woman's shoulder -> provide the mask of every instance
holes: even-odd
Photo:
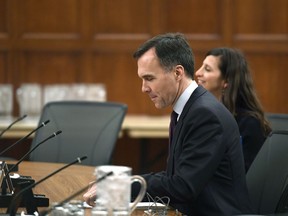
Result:
[[[261,121],[249,112],[249,110],[241,109],[240,111],[239,109],[235,118],[240,129],[240,130],[242,129],[249,130],[253,131],[258,130],[262,131],[261,126]]]

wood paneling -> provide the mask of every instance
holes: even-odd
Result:
[[[61,36],[61,34],[79,34],[80,24],[80,0],[63,0],[59,1],[51,0],[53,1],[41,0],[36,1],[34,0],[27,0],[23,1],[19,0],[17,1],[18,21],[18,30],[20,37],[27,38],[41,38],[45,33],[47,37],[53,38],[53,34]]]
[[[85,82],[90,83],[101,82],[106,85],[108,100],[128,103],[128,114],[142,114],[159,115],[168,113],[169,109],[157,110],[147,96],[141,92],[141,81],[137,76],[136,63],[132,57],[134,50],[145,40],[159,33],[179,31],[185,33],[195,53],[196,69],[201,65],[205,54],[209,49],[219,46],[227,46],[239,48],[246,54],[252,69],[258,93],[266,112],[275,112],[288,113],[288,103],[283,103],[287,93],[287,74],[284,69],[288,67],[288,2],[284,0],[141,0],[60,0],[0,0],[0,83],[13,83],[16,89],[23,82],[36,82],[42,85],[56,83],[76,83]],[[17,104],[15,104],[15,115],[19,114]]]
[[[221,35],[221,22],[218,21],[221,20],[221,14],[224,12],[221,6],[222,1],[216,1],[204,0],[200,1],[190,0],[185,0],[179,1],[173,0],[169,0],[168,3],[163,5],[166,12],[166,20],[165,24],[166,28],[173,32],[182,32],[188,34],[192,37],[201,39],[201,35],[210,35],[210,38],[214,38],[217,34],[218,39]]]
[[[234,46],[241,47],[246,50],[255,51],[259,50],[264,54],[272,52],[274,53],[283,52],[287,54],[288,50],[288,1],[284,0],[279,0],[275,1],[271,0],[262,1],[236,0],[232,6],[233,15],[233,24],[232,34],[234,42]]]
[[[7,29],[8,21],[7,16],[8,18],[7,13],[7,2],[4,0],[0,0],[0,38],[5,36],[7,33]]]
[[[280,35],[287,36],[287,14],[288,2],[285,0],[279,0],[275,1],[271,0],[260,1],[250,0],[235,0],[233,6],[232,10],[235,12],[234,16],[235,20],[235,34],[246,35],[257,35],[261,36],[268,35]]]
[[[4,81],[7,80],[6,75],[6,73],[5,73],[7,70],[6,66],[7,64],[7,60],[5,52],[0,52],[0,83],[6,82]]]
[[[200,67],[207,51],[212,48],[220,46],[228,46],[241,49],[246,55],[252,70],[256,89],[266,112],[288,113],[287,95],[288,91],[288,74],[286,70],[288,66],[288,0],[282,0],[120,0],[0,0],[0,83],[13,83],[15,91],[22,83],[35,82],[43,85],[57,83],[104,83],[106,87],[108,100],[122,102],[128,104],[128,114],[141,114],[160,115],[169,113],[170,109],[159,110],[155,108],[149,97],[141,92],[141,81],[138,77],[136,63],[132,57],[133,53],[142,42],[157,34],[168,32],[183,32],[187,37],[195,53],[195,71]],[[123,137],[117,142],[113,163],[131,166],[135,172],[139,171],[140,140]],[[150,160],[167,149],[167,139],[149,139],[147,159]],[[28,149],[28,145],[22,145],[21,150],[15,148],[10,154],[19,158]],[[165,156],[150,168],[153,171],[165,168],[166,161]],[[17,102],[14,98],[14,114],[19,115]],[[134,153],[127,157],[127,149]],[[5,145],[11,141],[2,140]]]
[[[18,74],[19,81],[28,83],[31,82],[38,82],[42,84],[67,83],[80,82],[81,71],[80,68],[80,53],[76,52],[59,52],[27,51],[23,51],[20,55],[20,65],[22,69]]]
[[[100,34],[145,34],[149,32],[149,22],[147,22],[147,17],[149,20],[149,15],[151,16],[153,14],[149,14],[150,5],[153,4],[151,0],[149,1],[143,1],[123,0],[119,1],[111,0],[102,1],[94,1],[93,8],[93,31],[95,35]]]
[[[288,91],[288,86],[287,88],[288,80],[287,71],[283,68],[287,67],[288,63],[288,53],[264,53],[252,53],[248,52],[246,55],[250,63],[253,73],[254,83],[261,101],[266,110],[272,112],[287,113],[288,111],[287,95]],[[264,63],[265,69],[263,66]]]

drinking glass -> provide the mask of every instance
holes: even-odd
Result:
[[[12,118],[13,104],[13,86],[10,84],[1,84],[0,87],[0,115],[1,119],[5,119],[9,120]]]
[[[92,210],[92,216],[109,215],[126,216],[131,214],[135,210],[136,206],[143,198],[145,194],[146,190],[146,182],[143,177],[136,175],[131,176],[132,168],[124,166],[105,165],[99,166],[95,168],[96,179],[98,179],[110,172],[113,174],[108,176],[97,184],[96,189],[96,197],[95,206]],[[140,183],[141,189],[136,199],[131,204],[131,184],[136,182]]]
[[[87,84],[87,92],[86,99],[90,101],[96,101],[105,102],[107,99],[107,94],[105,85],[101,83],[97,83],[95,84]]]
[[[42,107],[42,89],[40,85],[39,84],[29,83],[23,83],[17,90],[17,97],[20,109],[20,115],[22,116],[26,114],[27,116],[26,120],[27,119],[38,119],[40,115]]]

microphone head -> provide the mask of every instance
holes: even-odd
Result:
[[[27,115],[25,114],[19,119],[21,120],[27,117]]]
[[[84,160],[87,159],[87,156],[83,156],[80,158],[78,158],[79,163],[80,163]]]
[[[49,120],[44,121],[46,122],[42,122],[42,125],[45,126],[51,121]]]
[[[55,136],[63,132],[60,130],[56,132],[55,131]]]

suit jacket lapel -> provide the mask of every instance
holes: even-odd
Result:
[[[190,108],[198,97],[199,97],[207,91],[202,86],[198,86],[193,92],[185,105],[181,114],[178,121],[174,131],[173,140],[170,147],[170,154],[169,159],[167,165],[167,171],[168,175],[172,175],[173,174],[174,164],[174,155],[175,147],[177,143],[178,138],[183,125],[183,120],[184,120],[186,115],[187,115]]]

